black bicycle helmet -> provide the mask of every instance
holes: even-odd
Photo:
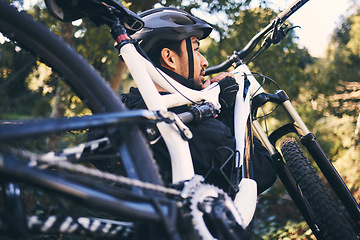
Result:
[[[184,85],[194,89],[194,74],[193,57],[190,40],[190,37],[195,36],[200,40],[205,38],[212,32],[212,27],[207,23],[197,18],[182,10],[168,7],[163,7],[161,8],[156,8],[148,10],[139,14],[145,24],[143,28],[131,36],[134,39],[138,40],[143,50],[147,53],[156,48],[157,46],[165,41],[179,41],[186,40],[189,63],[189,75],[187,79],[165,68],[157,66]]]
[[[139,40],[141,46],[146,53],[160,42],[165,40],[172,41],[180,41],[192,36],[196,36],[200,39],[206,38],[212,30],[211,26],[205,22],[197,18],[182,10],[168,7],[161,8],[156,8],[148,10],[139,14],[145,23],[144,28],[132,35],[132,38]]]

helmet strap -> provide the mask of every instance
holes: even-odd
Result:
[[[189,68],[188,69],[189,73],[188,77],[188,81],[191,81],[193,86],[194,84],[194,61],[193,50],[191,40],[191,38],[186,38],[186,45],[188,57],[188,64]]]
[[[177,73],[167,68],[162,66],[158,66],[158,68],[162,70],[165,73],[171,77],[176,80],[181,84],[189,88],[193,89],[194,87],[193,81],[190,81],[184,77]]]
[[[194,59],[192,45],[190,37],[185,39],[186,43],[186,47],[188,56],[188,68],[189,74],[187,79],[179,74],[169,69],[162,66],[158,66],[159,70],[160,69],[168,75],[176,80],[183,85],[189,88],[194,89]]]

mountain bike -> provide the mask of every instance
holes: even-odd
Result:
[[[140,30],[143,26],[142,19],[114,0],[49,1],[47,6],[56,18],[63,21],[70,21],[89,16],[95,23],[108,25],[120,53],[148,106],[148,110],[127,110],[118,97],[94,69],[71,48],[45,27],[6,3],[0,1],[0,31],[6,38],[3,45],[19,53],[26,51],[30,53],[22,56],[33,60],[29,66],[39,68],[45,62],[54,72],[50,77],[67,83],[78,97],[91,110],[92,115],[58,118],[47,118],[28,120],[13,120],[6,116],[0,126],[0,168],[3,198],[2,202],[0,229],[14,237],[25,236],[29,234],[50,234],[81,235],[98,238],[145,239],[249,239],[246,229],[254,216],[257,200],[256,183],[251,177],[252,159],[247,152],[251,147],[252,131],[267,149],[273,158],[279,177],[315,235],[319,239],[356,239],[359,231],[360,214],[358,205],[322,150],[293,107],[284,91],[279,90],[272,94],[266,92],[241,60],[250,54],[263,37],[267,46],[275,43],[285,36],[282,25],[287,18],[308,1],[298,0],[255,36],[243,50],[235,52],[225,63],[207,69],[206,74],[216,73],[234,66],[233,72],[243,94],[238,94],[235,109],[235,128],[237,143],[237,156],[236,171],[240,175],[234,183],[238,193],[232,198],[219,188],[204,182],[204,178],[195,174],[187,141],[192,135],[185,123],[213,116],[219,111],[218,95],[220,90],[216,83],[201,92],[189,89],[173,80],[154,66],[127,33]],[[147,127],[144,134],[157,136],[157,130],[166,143],[171,157],[173,183],[165,187],[141,128],[156,124],[156,129]],[[268,136],[260,126],[257,115],[258,109],[269,101],[282,107],[291,121]],[[275,147],[277,141],[288,133],[296,133],[312,155],[332,187],[342,201],[351,219],[343,215],[300,148],[292,138],[282,142],[281,153]],[[39,188],[49,195],[51,200],[41,194],[38,198],[57,203],[56,207],[48,208],[41,205],[32,210],[28,196],[37,195],[28,186]],[[103,138],[76,144],[73,135],[81,135],[89,129],[99,129],[106,133]],[[55,151],[48,151],[45,144],[55,133],[64,139],[63,146]],[[193,103],[193,110],[178,114],[170,113],[167,108]],[[98,162],[108,164],[110,158],[112,172],[98,170],[92,166]],[[171,93],[162,97],[156,90],[153,81]],[[11,72],[2,70],[2,77],[11,76]],[[21,77],[25,69],[15,75]]]

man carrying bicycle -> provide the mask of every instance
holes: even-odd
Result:
[[[132,38],[138,40],[140,45],[147,55],[157,67],[183,85],[192,89],[199,90],[204,89],[214,82],[219,82],[220,88],[219,101],[221,105],[221,112],[218,118],[207,119],[199,123],[193,123],[188,126],[193,134],[193,138],[188,141],[194,165],[195,173],[204,176],[206,181],[214,184],[228,191],[231,177],[234,166],[235,139],[233,135],[233,111],[236,95],[239,88],[232,73],[222,73],[210,80],[204,78],[204,69],[208,66],[208,62],[199,51],[200,40],[206,38],[213,29],[210,25],[184,11],[173,8],[156,8],[144,12],[140,15],[145,23],[145,27],[140,31],[132,35]],[[266,150],[259,141],[255,139],[255,156],[254,177],[257,182],[259,193],[271,186],[276,178],[271,159]],[[167,183],[171,183],[170,157],[164,141],[161,139],[151,146],[155,157],[160,167],[161,174]],[[137,88],[131,88],[129,93],[121,95],[123,102],[131,109],[147,108]],[[189,107],[181,106],[169,110],[177,113],[184,111]],[[157,85],[158,91],[162,94],[166,94],[166,90]]]

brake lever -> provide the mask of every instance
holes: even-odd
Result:
[[[286,35],[286,34],[284,30],[287,26],[287,24],[282,25],[280,20],[281,19],[277,18],[274,25],[273,30],[270,32],[269,37],[269,42],[272,44],[276,44],[280,42]]]
[[[267,47],[272,44],[278,44],[281,40],[285,38],[290,31],[298,27],[300,28],[300,26],[295,26],[288,28],[286,27],[289,25],[285,24],[279,25],[279,20],[276,20],[276,21],[272,30],[266,35],[264,40],[261,46],[265,46]]]

